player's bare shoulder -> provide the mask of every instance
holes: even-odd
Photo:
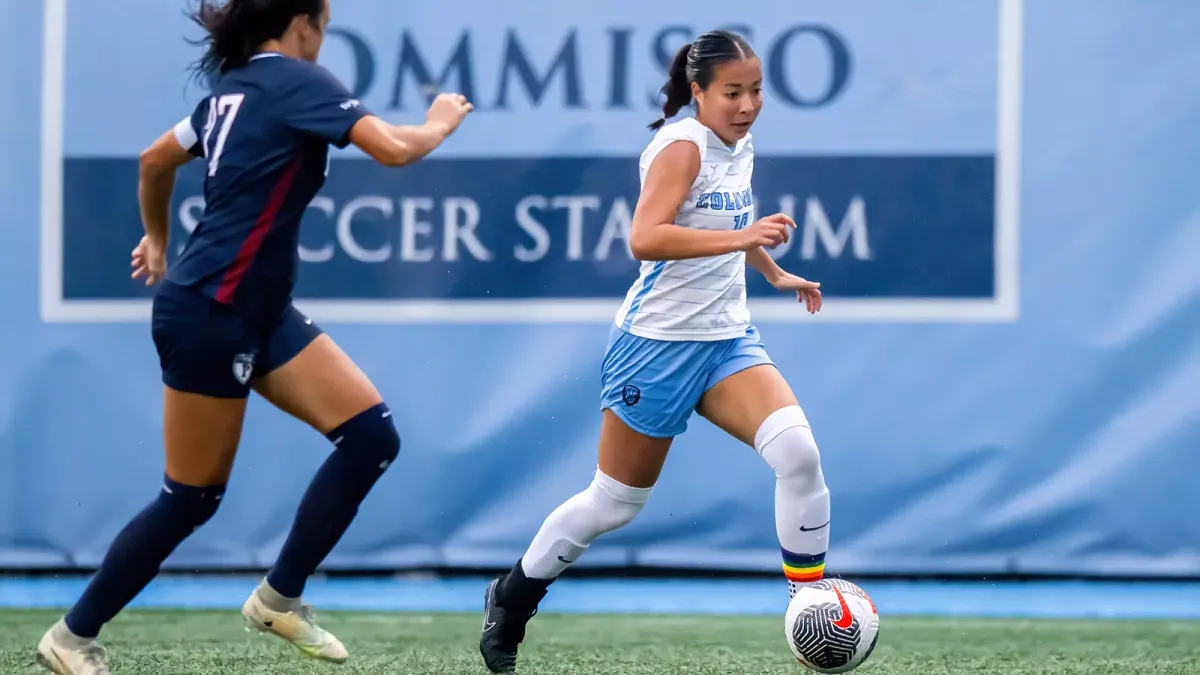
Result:
[[[653,161],[665,148],[678,141],[689,142],[695,145],[699,152],[701,161],[705,158],[708,142],[708,130],[698,121],[691,117],[686,117],[680,120],[665,125],[656,131],[653,137],[648,143],[641,156],[640,166],[643,174],[648,170]]]

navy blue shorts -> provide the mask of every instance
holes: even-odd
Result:
[[[152,315],[152,335],[160,360],[163,383],[174,390],[221,398],[248,398],[253,377],[261,377],[288,362],[323,332],[319,327],[290,305],[279,318],[268,322],[252,322],[232,307],[218,302],[195,289],[163,281],[154,297]]]

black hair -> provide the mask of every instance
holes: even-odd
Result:
[[[314,26],[318,25],[328,0],[203,0],[197,0],[198,5],[190,15],[192,20],[206,31],[206,37],[191,43],[206,46],[206,53],[192,66],[195,73],[205,79],[210,79],[247,64],[264,42],[282,37],[296,16],[306,16]]]
[[[724,63],[754,57],[755,53],[744,37],[728,31],[719,30],[706,33],[678,51],[668,70],[669,80],[659,91],[667,97],[662,108],[663,116],[649,125],[650,130],[658,130],[671,118],[692,101],[691,83],[696,82],[703,91],[711,84],[716,67]]]

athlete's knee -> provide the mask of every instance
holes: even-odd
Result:
[[[187,523],[194,528],[199,528],[210,520],[218,510],[226,489],[224,485],[200,487],[185,485],[165,476],[163,487],[158,497],[159,503],[174,514],[174,518]]]
[[[805,414],[799,406],[787,406],[772,413],[762,424],[756,434],[755,448],[776,473],[779,478],[809,480],[823,484],[824,480],[821,468],[820,453]]]
[[[330,432],[327,436],[337,449],[361,464],[381,471],[387,469],[399,454],[401,442],[390,411],[386,404],[381,403],[357,415]]]
[[[589,514],[589,526],[598,534],[613,531],[631,522],[642,509],[649,498],[653,488],[635,488],[619,482],[597,469],[591,485],[580,495],[590,505]]]

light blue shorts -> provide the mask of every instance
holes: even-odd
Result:
[[[751,326],[743,337],[714,341],[666,341],[635,336],[614,325],[602,364],[602,409],[609,409],[627,425],[643,435],[654,437],[673,437],[685,432],[688,421],[704,393],[721,380],[745,369],[762,364],[774,365],[760,341],[757,329]]]

